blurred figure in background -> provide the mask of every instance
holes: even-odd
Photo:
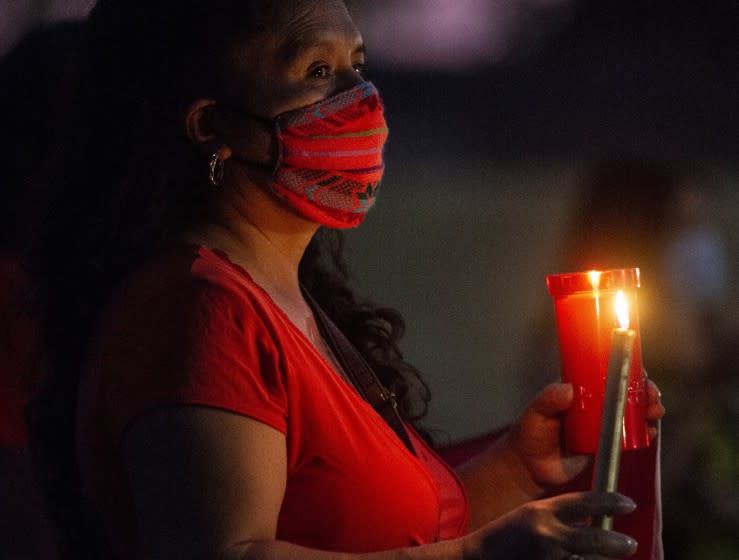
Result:
[[[676,560],[703,558],[738,558],[739,548],[735,535],[739,534],[739,466],[737,434],[737,374],[735,360],[729,359],[732,327],[724,309],[729,290],[728,259],[722,235],[711,223],[708,194],[711,185],[662,161],[646,157],[628,156],[604,159],[594,164],[584,175],[582,193],[565,237],[566,241],[558,266],[558,272],[629,267],[641,268],[639,312],[645,368],[655,374],[671,414],[662,427],[662,486],[665,558]],[[548,309],[542,321],[535,325],[537,345],[548,350],[524,364],[531,387],[558,376],[557,344],[553,310]]]
[[[5,140],[0,156],[0,195],[2,202],[0,206],[0,559],[35,560],[54,558],[52,535],[45,518],[28,457],[26,428],[23,418],[23,408],[31,392],[31,373],[38,355],[36,322],[25,304],[31,284],[23,265],[24,248],[33,225],[40,194],[35,188],[35,177],[54,151],[58,132],[59,115],[64,113],[61,93],[81,24],[76,21],[39,26],[25,36],[14,49],[3,58],[0,67],[0,102],[4,108],[0,124]]]
[[[729,301],[729,259],[724,238],[711,222],[710,207],[707,195],[711,187],[704,178],[695,177],[684,182],[673,198],[669,210],[672,226],[666,237],[659,264],[664,286],[664,298],[660,302],[659,321],[654,320],[655,328],[670,335],[662,339],[663,347],[654,346],[667,374],[660,384],[675,413],[665,425],[663,473],[665,482],[666,536],[674,559],[710,558],[725,560],[739,558],[739,390],[739,373],[736,360],[737,306]],[[702,512],[701,521],[696,524],[695,511]]]

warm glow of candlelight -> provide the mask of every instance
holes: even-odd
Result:
[[[649,445],[648,427],[645,418],[647,408],[646,383],[642,366],[639,333],[639,271],[635,268],[601,270],[593,267],[579,272],[547,275],[547,288],[554,302],[558,338],[562,381],[574,387],[573,404],[564,415],[565,445],[568,451],[579,454],[595,454],[599,447],[599,433],[605,401],[604,388],[612,363],[620,383],[625,364],[627,391],[622,419],[619,423],[622,450],[644,449]],[[627,342],[631,345],[630,351],[633,355],[627,364],[625,358]],[[618,298],[620,310],[617,315],[616,302]]]
[[[597,291],[599,287],[600,282],[600,278],[601,272],[599,271],[593,270],[588,272],[589,278],[594,290]]]
[[[588,273],[591,284],[593,288],[595,304],[596,308],[596,316],[600,317],[600,300],[598,291],[599,289],[601,272],[599,271],[593,270]]]
[[[622,290],[618,290],[615,299],[615,305],[616,315],[621,328],[625,329],[629,329],[629,323],[628,304],[625,296]]]

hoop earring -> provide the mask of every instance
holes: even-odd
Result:
[[[209,161],[209,173],[208,177],[212,186],[216,187],[220,187],[223,181],[224,169],[224,159],[221,150],[218,150],[212,154]]]

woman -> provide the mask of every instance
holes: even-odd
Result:
[[[46,485],[71,542],[109,546],[113,558],[344,558],[353,553],[369,558],[563,558],[592,553],[625,558],[637,545],[626,536],[585,526],[589,516],[628,513],[635,504],[616,494],[572,494],[532,502],[583,469],[588,458],[563,456],[559,442],[559,416],[571,401],[571,387],[558,384],[545,390],[501,441],[456,473],[448,469],[406,423],[409,448],[344,379],[347,366],[327,344],[316,322],[320,305],[354,343],[399,401],[399,411],[407,422],[422,414],[428,397],[424,384],[395,348],[403,325],[396,313],[359,302],[349,289],[329,229],[357,226],[372,203],[382,171],[382,148],[387,134],[379,94],[361,75],[366,57],[361,37],[341,0],[102,1],[91,14],[81,81],[79,155],[50,216],[36,252],[37,273],[43,281],[50,380],[30,414],[40,464],[50,465]],[[654,390],[650,418],[663,415]]]

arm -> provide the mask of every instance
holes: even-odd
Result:
[[[297,558],[308,560],[465,560],[565,557],[562,551],[583,552],[597,551],[609,557],[621,558],[633,553],[636,543],[623,535],[584,526],[588,515],[618,515],[633,510],[633,503],[615,494],[569,494],[529,504],[460,539],[410,548],[357,555],[311,550],[276,540],[277,520],[286,485],[286,455],[284,435],[263,423],[219,409],[190,406],[178,406],[155,411],[139,419],[125,434],[123,445],[145,557],[154,560],[285,560]]]
[[[632,554],[636,544],[626,536],[585,526],[584,520],[593,515],[619,515],[633,511],[633,503],[617,494],[568,494],[528,504],[513,511],[463,538],[410,548],[357,555],[312,550],[276,540],[277,521],[286,483],[287,464],[284,435],[271,427],[243,416],[212,408],[189,406],[178,406],[155,411],[139,419],[125,434],[123,445],[145,557],[154,560],[285,560],[297,558],[305,560],[437,560],[526,559],[564,557],[567,551],[582,553],[596,551],[613,558],[623,558]]]
[[[123,445],[144,549],[150,559],[258,559],[262,560],[300,558],[306,560],[337,560],[356,556],[307,549],[275,540],[278,516],[286,484],[286,459],[285,438],[282,433],[258,421],[218,409],[192,406],[180,406],[159,410],[142,417],[126,432]],[[421,547],[362,555],[365,560],[415,559],[420,560],[462,559],[464,540],[456,540]]]

